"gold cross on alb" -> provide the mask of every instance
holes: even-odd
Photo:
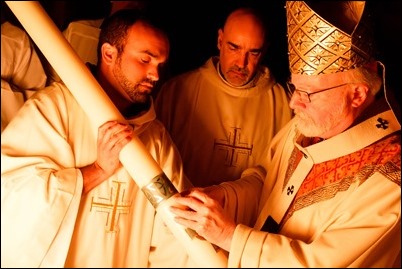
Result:
[[[124,183],[125,182],[113,181],[114,185],[116,185],[116,188],[111,188],[110,198],[104,198],[98,197],[99,201],[94,201],[94,197],[92,197],[91,206],[91,212],[94,207],[99,212],[103,212],[107,214],[107,222],[105,228],[107,232],[117,232],[118,228],[117,226],[120,214],[127,214],[130,210],[131,202],[125,202],[123,201],[125,190],[121,188]]]

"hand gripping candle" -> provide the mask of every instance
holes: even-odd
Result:
[[[58,74],[95,126],[99,126],[106,121],[113,120],[126,121],[114,105],[85,65],[44,10],[38,1],[5,1],[49,62]],[[124,147],[120,154],[120,161],[128,172],[145,194],[148,199],[159,213],[165,223],[175,236],[184,246],[190,257],[202,267],[220,268],[227,267],[227,259],[223,251],[216,250],[214,246],[204,239],[196,235],[194,231],[185,228],[174,221],[174,215],[169,211],[169,207],[172,203],[168,199],[174,195],[180,195],[160,167],[147,150],[138,137],[134,137],[131,142]],[[87,91],[79,90],[83,88]],[[97,133],[97,129],[93,131]]]

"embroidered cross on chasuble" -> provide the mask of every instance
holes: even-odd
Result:
[[[129,213],[131,206],[132,201],[125,201],[124,197],[125,195],[125,182],[113,181],[115,187],[110,190],[110,194],[104,197],[100,197],[96,198],[92,197],[90,211],[94,210],[105,213],[107,216],[105,227],[105,232],[118,232],[118,223],[120,215]]]
[[[236,167],[240,155],[247,156],[246,161],[248,157],[252,155],[253,145],[250,145],[241,141],[241,128],[232,128],[234,132],[229,132],[228,138],[222,139],[215,139],[214,146],[214,150],[222,151],[226,151],[225,165],[232,167]]]
[[[393,160],[391,163],[383,161],[396,154],[394,153],[398,151],[397,141],[400,140],[400,133],[395,133],[375,143],[356,152],[331,160],[314,165],[312,169],[301,185],[296,194],[285,215],[278,224],[270,215],[260,230],[275,233],[279,233],[280,229],[292,215],[296,211],[319,202],[333,198],[338,192],[345,191],[349,188],[351,184],[357,181],[361,184],[374,173],[377,172],[388,174],[392,173],[393,168],[392,164],[400,164],[400,155],[398,160]],[[291,156],[284,184],[286,186],[290,177],[296,168],[303,155],[301,151],[295,148]],[[290,196],[292,190],[288,190],[286,193]]]

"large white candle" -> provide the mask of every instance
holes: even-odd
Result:
[[[38,1],[6,1],[7,4],[36,44],[71,92],[77,101],[92,121],[97,133],[97,127],[109,120],[126,121],[105,93],[99,84],[59,30],[44,10]],[[173,195],[178,195],[175,188],[166,177],[158,164],[149,153],[138,137],[134,137],[130,143],[124,147],[120,154],[120,160],[137,185],[142,189],[177,239],[184,245],[190,257],[202,267],[227,267],[227,260],[222,250],[218,251],[207,241],[195,235],[193,231],[186,229],[174,221],[174,216],[168,209],[170,203],[169,198]]]

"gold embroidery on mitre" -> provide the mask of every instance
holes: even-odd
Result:
[[[352,25],[353,32],[349,34],[333,25],[317,14],[303,1],[286,1],[287,30],[288,40],[288,49],[289,65],[291,73],[298,74],[314,75],[335,73],[344,71],[362,66],[368,63],[372,58],[374,51],[373,36],[372,31],[367,23],[369,15],[363,10],[365,6],[364,1],[356,1],[348,6],[349,10],[346,9],[349,14],[353,13],[361,19]]]

